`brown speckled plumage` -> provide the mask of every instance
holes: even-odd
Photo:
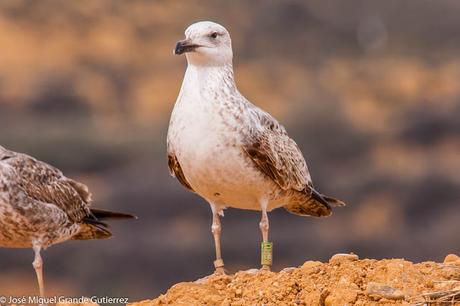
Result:
[[[270,115],[247,100],[238,90],[234,81],[232,60],[233,56],[230,36],[227,30],[220,25],[212,22],[205,21],[193,24],[185,31],[186,39],[179,41],[176,47],[176,54],[186,53],[188,64],[180,92],[171,117],[167,140],[168,164],[172,175],[176,177],[182,185],[206,199],[210,205],[213,213],[213,222],[212,229],[216,244],[216,268],[220,268],[224,265],[220,255],[220,225],[219,216],[226,207],[242,209],[258,210],[262,212],[262,219],[260,225],[264,243],[268,238],[268,221],[267,212],[277,208],[282,207],[294,214],[305,216],[327,216],[331,214],[331,207],[345,205],[341,201],[322,195],[314,189],[305,159],[295,141],[289,137],[284,127]]]
[[[34,248],[36,255],[36,261],[41,262],[39,254],[42,248],[71,239],[98,239],[107,238],[111,236],[106,224],[100,220],[107,218],[132,218],[133,216],[124,214],[90,209],[91,195],[86,185],[65,177],[61,171],[43,162],[37,160],[27,155],[8,150],[0,146],[0,247],[17,248]],[[99,219],[98,216],[105,216]]]
[[[27,155],[0,148],[1,164],[0,175],[2,179],[0,183],[0,189],[3,195],[0,204],[0,221],[6,226],[2,227],[4,232],[9,231],[8,237],[14,239],[8,239],[0,234],[0,246],[17,247],[31,247],[36,240],[44,247],[73,238],[83,228],[88,231],[87,227],[92,230],[92,235],[86,235],[89,239],[110,238],[110,233],[102,222],[98,222],[97,218],[90,212],[91,196],[86,186],[64,176],[61,171],[47,164],[37,160]],[[19,235],[19,239],[13,237]]]

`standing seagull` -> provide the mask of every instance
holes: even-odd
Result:
[[[306,163],[297,145],[288,135],[285,129],[269,114],[249,102],[237,89],[233,76],[231,39],[228,31],[221,25],[207,21],[191,24],[185,32],[186,39],[178,42],[173,53],[180,55],[185,53],[188,65],[179,95],[171,117],[167,140],[168,164],[172,175],[189,190],[198,194],[209,202],[213,214],[212,231],[215,240],[216,256],[214,263],[217,273],[224,273],[224,263],[221,256],[220,242],[221,226],[219,217],[226,207],[261,211],[262,215],[260,224],[263,240],[261,248],[261,263],[263,269],[269,269],[272,264],[272,244],[268,240],[269,223],[267,213],[276,208],[283,207],[291,213],[303,216],[330,216],[332,207],[345,205],[343,202],[321,194],[314,189]]]
[[[57,169],[43,162],[37,160],[27,155],[8,150],[0,146],[0,247],[15,248],[33,248],[35,255],[33,266],[36,272],[41,297],[44,298],[45,292],[40,251],[54,244],[71,239],[77,240],[100,239],[110,238],[111,234],[106,223],[100,221],[107,219],[125,219],[136,218],[132,215],[95,209],[90,209],[91,199],[87,186],[66,177]]]

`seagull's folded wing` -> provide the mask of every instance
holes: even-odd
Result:
[[[251,131],[251,135],[245,139],[247,139],[243,147],[244,150],[259,169],[274,181],[278,186],[284,190],[292,190],[297,191],[292,194],[291,201],[283,207],[291,213],[304,216],[327,216],[331,214],[331,207],[346,205],[342,202],[330,197],[325,196],[317,192],[313,187],[310,175],[304,158],[295,141],[290,138],[284,128],[272,117],[268,114],[262,111],[258,111],[257,114],[260,124]]]
[[[170,172],[171,175],[177,178],[178,181],[185,187],[189,190],[193,192],[194,192],[193,188],[191,186],[188,182],[176,157],[172,152],[168,152],[168,165]]]
[[[293,189],[299,191],[303,191],[308,187],[312,186],[309,172],[304,158],[296,143],[287,134],[285,130],[275,119],[265,112],[261,111],[257,114],[262,128],[254,129],[246,140],[243,146],[244,150],[262,172],[268,176],[284,190]]]
[[[15,157],[9,160],[8,163],[13,166],[18,174],[18,178],[20,186],[28,196],[38,201],[45,203],[52,204],[63,210],[72,222],[79,222],[91,215],[89,207],[91,196],[86,186],[80,183],[65,177],[61,171],[43,162],[37,160],[27,155],[18,153]]]

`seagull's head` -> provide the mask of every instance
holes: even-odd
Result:
[[[232,52],[231,39],[228,31],[223,26],[213,22],[207,21],[203,21],[192,24],[185,30],[185,39],[177,42],[174,53],[178,55],[185,53],[189,64],[200,65],[215,66],[231,64],[233,55]]]

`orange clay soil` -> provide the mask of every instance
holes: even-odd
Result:
[[[328,306],[359,305],[460,305],[460,256],[448,255],[443,263],[425,262],[416,264],[400,259],[391,259],[377,260],[367,259],[359,260],[357,255],[349,254],[336,254],[326,263],[307,261],[301,267],[285,269],[277,273],[253,270],[237,272],[233,275],[215,275],[193,282],[178,283],[156,299],[129,304],[133,306],[168,305],[294,305],[324,305]]]

